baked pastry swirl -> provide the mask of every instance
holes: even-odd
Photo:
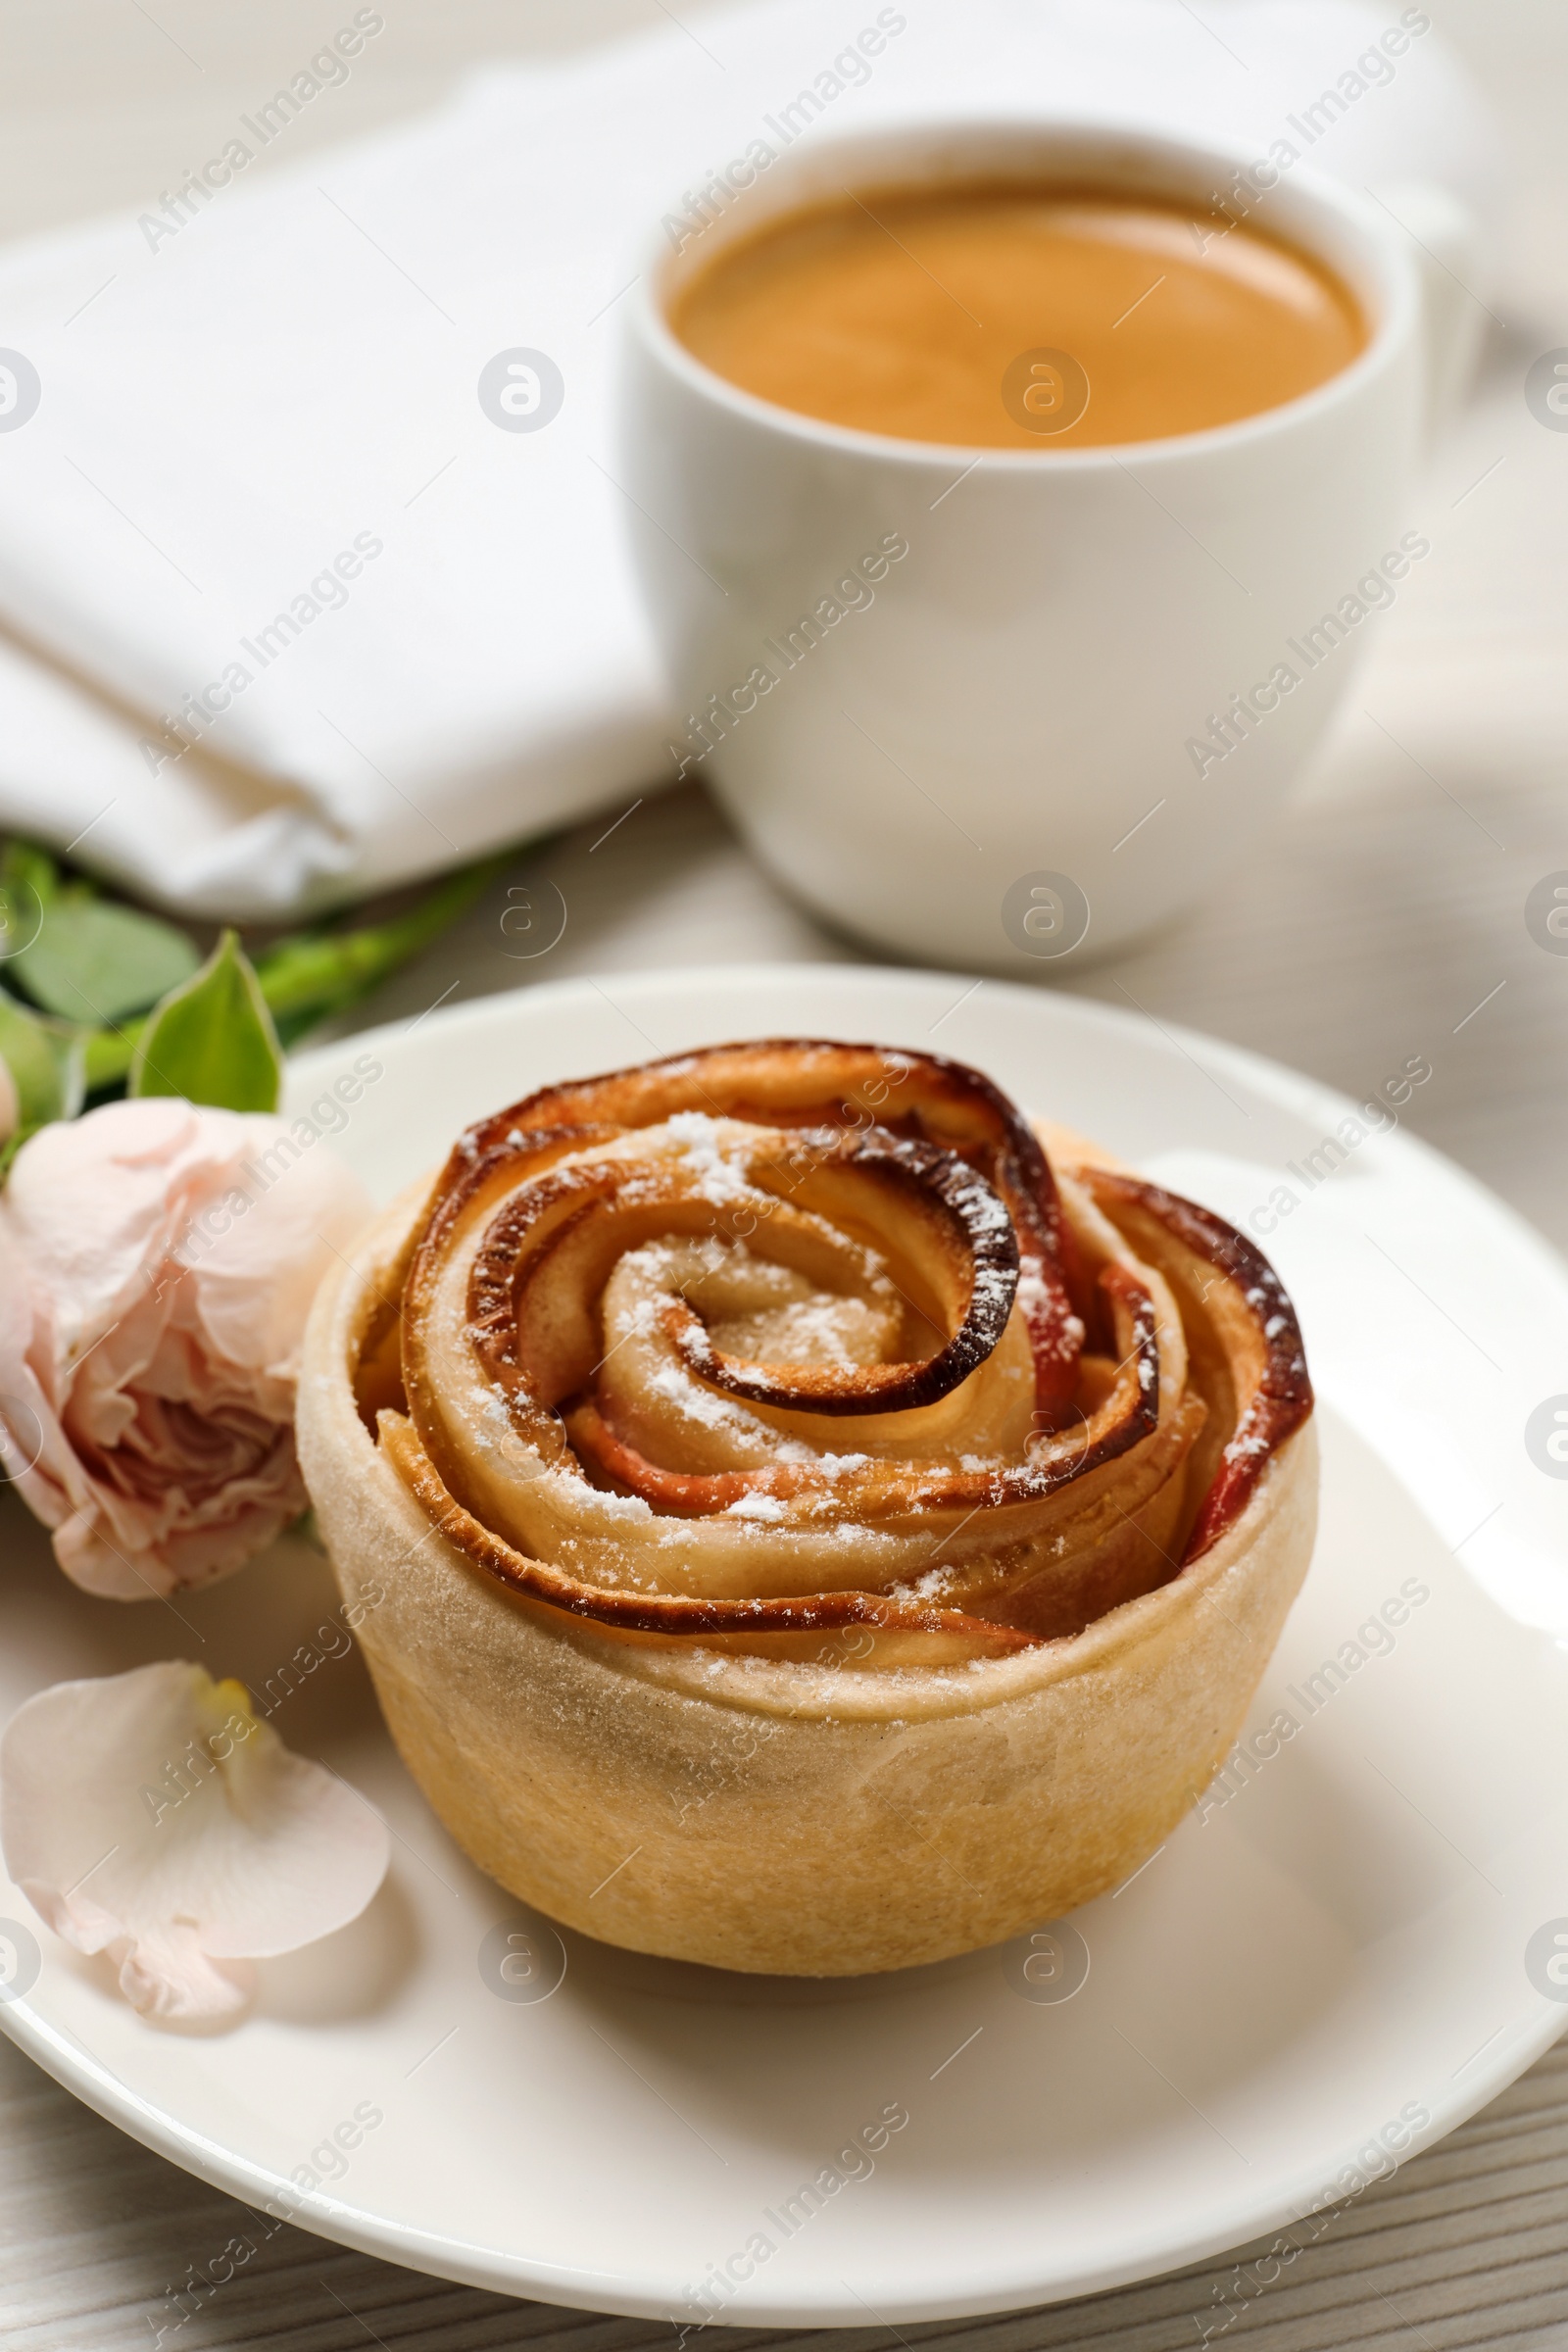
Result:
[[[938,1056],[832,1043],[772,1041],[717,1049],[542,1092],[469,1130],[433,1185],[395,1207],[317,1299],[298,1412],[301,1455],[319,1520],[360,1627],[390,1728],[435,1807],[477,1862],[515,1893],[577,1928],[637,1948],[747,1969],[828,1975],[896,1967],[1004,1938],[1113,1886],[1163,1838],[1228,1751],[1308,1559],[1316,1501],[1310,1392],[1296,1315],[1266,1260],[1222,1221],[1068,1139],[1054,1168],[1039,1138],[986,1077]]]

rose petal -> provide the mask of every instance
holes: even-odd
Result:
[[[213,1345],[232,1363],[292,1378],[315,1288],[332,1252],[346,1249],[367,1218],[369,1200],[359,1182],[328,1148],[290,1164],[267,1191],[253,1192],[250,1208],[199,1255],[187,1248],[180,1254],[194,1265],[200,1321]],[[279,1121],[246,1120],[247,1129],[263,1129],[260,1141],[247,1137],[246,1150],[254,1165]]]
[[[310,1300],[322,1270],[350,1240],[369,1207],[359,1179],[318,1144],[315,1124],[236,1114],[163,1099],[119,1102],[41,1131],[20,1151],[0,1205],[0,1456],[32,1509],[53,1530],[60,1564],[88,1591],[122,1599],[164,1594],[228,1573],[269,1543],[305,1505],[291,1436],[297,1356]]]
[[[94,1340],[140,1289],[141,1268],[174,1243],[188,1219],[192,1178],[205,1155],[204,1138],[237,1160],[245,1123],[235,1113],[198,1110],[172,1097],[109,1104],[78,1119],[46,1125],[20,1152],[7,1181],[6,1212],[23,1235],[39,1286],[56,1301],[61,1353],[68,1361]]]
[[[67,1493],[51,1467],[53,1459],[66,1449],[50,1398],[30,1360],[42,1302],[35,1297],[26,1256],[0,1216],[0,1466],[44,1525],[56,1527],[71,1507]]]
[[[107,1951],[119,1968],[121,1988],[139,2011],[169,2016],[216,2015],[242,2005],[249,1975],[226,1964],[291,1951],[336,1930],[363,1912],[386,1875],[389,1832],[368,1801],[325,1768],[293,1754],[252,1711],[243,1685],[215,1682],[200,1666],[170,1660],[112,1677],[62,1683],[25,1701],[0,1738],[0,1842],[10,1874],[55,1932],[82,1952]]]

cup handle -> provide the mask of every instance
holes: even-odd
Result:
[[[1403,234],[1422,288],[1426,375],[1425,439],[1429,447],[1461,405],[1473,372],[1488,312],[1473,288],[1483,264],[1483,242],[1477,218],[1450,189],[1431,181],[1402,180],[1378,183],[1367,191]]]

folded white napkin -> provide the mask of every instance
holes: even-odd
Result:
[[[41,836],[155,898],[196,911],[262,920],[426,872],[667,779],[670,717],[626,558],[610,425],[618,300],[663,212],[759,137],[774,146],[885,113],[947,105],[1102,108],[1250,142],[1260,155],[1276,137],[1354,180],[1446,182],[1485,217],[1493,201],[1491,144],[1475,99],[1421,9],[1322,0],[780,0],[710,15],[562,64],[490,71],[432,118],[262,177],[246,171],[288,113],[241,117],[197,194],[9,252],[0,273],[0,824]],[[562,410],[539,431],[501,430],[479,403],[479,374],[497,353],[544,351],[564,383]],[[1377,37],[1401,24],[1409,37],[1394,61]],[[294,108],[324,101],[292,84]]]

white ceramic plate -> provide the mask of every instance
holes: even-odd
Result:
[[[895,1978],[821,1984],[740,1979],[638,1958],[567,1936],[565,1976],[546,2000],[502,1998],[493,1942],[525,1923],[447,1841],[389,1747],[318,1556],[292,1545],[172,1613],[91,1601],[63,1580],[13,1499],[7,1507],[0,1710],[48,1681],[183,1653],[275,1694],[276,1727],[368,1791],[397,1832],[392,1877],[362,1922],[262,1973],[255,2009],[228,2031],[177,2034],[146,2026],[0,1882],[12,1941],[0,2021],[44,2067],[141,2140],[258,2207],[292,2179],[307,2191],[299,2217],[327,2236],[473,2284],[616,2312],[696,2320],[695,2291],[725,2317],[771,2325],[897,2323],[1011,2308],[1108,2286],[1204,2257],[1355,2190],[1466,2116],[1538,2056],[1568,2018],[1546,1963],[1568,1939],[1568,1485],[1525,1424],[1568,1378],[1568,1281],[1544,1245],[1457,1170],[1398,1132],[1358,1141],[1342,1099],[1235,1051],[1069,998],[942,976],[759,966],[542,987],[301,1056],[290,1079],[296,1108],[368,1049],[385,1065],[337,1143],[383,1197],[438,1156],[462,1124],[546,1082],[729,1037],[787,1032],[934,1047],[983,1065],[1023,1104],[1086,1131],[1263,1237],[1299,1300],[1320,1396],[1327,1466],[1319,1552],[1252,1714],[1245,1757],[1132,1883],[1079,1914],[1058,1941],[1076,1967],[1053,1982],[1023,1943]],[[329,2135],[358,2110],[380,2117],[341,2158]],[[886,2114],[907,2117],[871,2157],[849,2147]]]

